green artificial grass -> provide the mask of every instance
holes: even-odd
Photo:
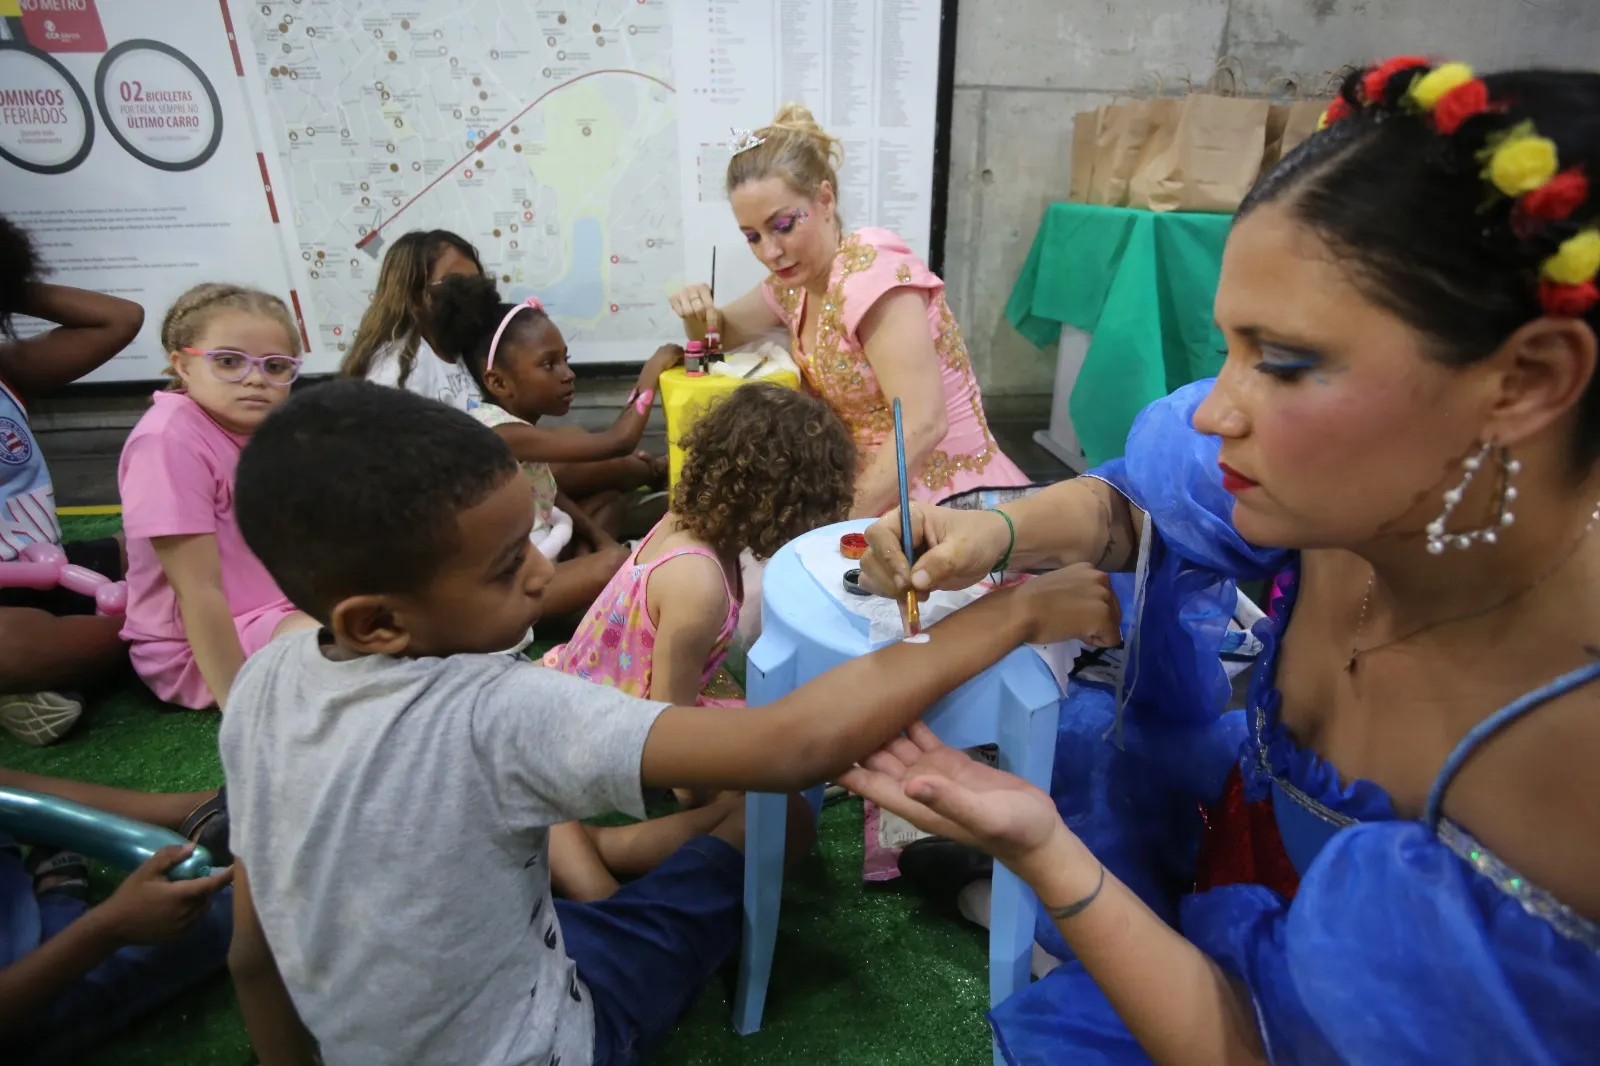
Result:
[[[731,976],[713,983],[652,1062],[661,1066],[869,1064],[888,1066],[948,1066],[988,1063],[986,933],[892,886],[864,886],[861,805],[848,799],[824,809],[816,854],[788,878],[763,1030],[741,1039],[731,1030]],[[185,792],[221,784],[214,713],[168,712],[141,684],[131,679],[92,702],[77,730],[55,747],[33,750],[0,733],[0,762],[8,767],[135,789]],[[223,976],[160,1011],[82,1061],[97,1066],[243,1066],[254,1061],[231,989]],[[118,527],[117,518],[63,518],[68,539],[108,535]],[[96,892],[109,892],[115,877],[102,870],[96,878]],[[468,906],[470,886],[453,886]]]

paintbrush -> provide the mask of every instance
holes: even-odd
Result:
[[[710,317],[716,314],[715,294],[716,286],[716,269],[717,249],[714,243],[712,250],[709,288],[712,308],[708,315],[708,328],[706,336],[706,361],[708,365],[713,362],[721,361],[722,355],[720,336],[720,315],[715,326],[710,325]]]
[[[909,568],[914,562],[914,550],[901,402],[897,396],[893,401],[893,413],[903,549]],[[917,597],[914,588],[908,588],[906,595],[906,618],[909,637],[920,634],[920,621]]]

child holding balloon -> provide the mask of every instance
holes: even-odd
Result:
[[[113,296],[40,282],[44,270],[26,232],[0,217],[0,725],[24,742],[38,747],[64,737],[82,713],[82,701],[71,693],[99,681],[125,664],[128,656],[115,610],[98,612],[91,594],[99,579],[118,580],[124,573],[122,547],[115,537],[61,545],[51,476],[30,426],[26,399],[61,388],[104,364],[133,340],[144,323],[141,306]],[[13,327],[14,316],[30,316],[54,326],[24,338]],[[66,565],[72,566],[65,588],[59,579]]]
[[[284,302],[271,294],[227,284],[201,284],[180,297],[162,320],[161,341],[170,356],[175,387],[158,394],[127,440],[119,463],[118,480],[127,539],[129,599],[124,630],[134,668],[160,699],[189,708],[223,707],[234,677],[245,659],[282,631],[315,625],[292,607],[243,540],[233,513],[234,470],[241,450],[261,421],[285,401],[301,366],[298,332]]]
[[[193,846],[166,846],[129,874],[109,899],[92,908],[87,899],[87,861],[81,856],[36,843],[24,859],[21,847],[0,831],[0,1060],[25,1063],[75,1061],[84,1051],[223,969],[232,929],[230,867],[190,880],[168,880],[167,871],[188,857]],[[216,848],[207,831],[227,817],[217,793],[144,793],[0,769],[0,787],[60,798],[165,829]]]

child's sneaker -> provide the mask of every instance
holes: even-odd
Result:
[[[82,854],[46,845],[36,845],[32,849],[25,864],[25,870],[33,879],[35,896],[42,896],[48,893],[58,893],[80,899],[86,898],[88,891],[88,861]]]
[[[54,692],[40,692],[20,695],[0,696],[0,726],[24,743],[36,747],[47,746],[61,739],[71,730],[83,713],[83,702],[76,697]]]

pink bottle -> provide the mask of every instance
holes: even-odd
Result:
[[[685,348],[684,367],[686,376],[691,377],[706,376],[706,362],[705,347],[702,341],[690,340]]]

